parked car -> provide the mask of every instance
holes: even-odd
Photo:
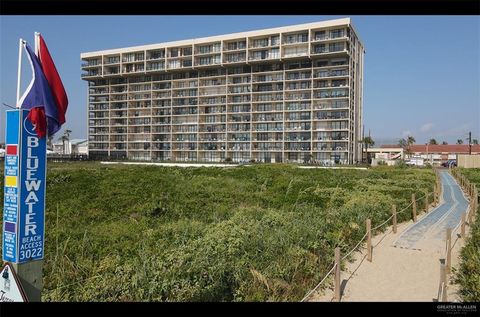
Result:
[[[456,167],[457,165],[456,160],[447,160],[446,162],[442,163],[442,167]]]
[[[424,159],[420,157],[413,157],[408,160],[407,159],[405,163],[410,166],[424,166]]]

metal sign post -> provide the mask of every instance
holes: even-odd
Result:
[[[17,274],[29,301],[41,301],[42,272],[44,253],[45,192],[46,170],[46,138],[39,138],[29,120],[27,120],[28,110],[8,110],[6,114],[6,141],[5,164],[4,211],[3,223],[2,248],[3,252],[2,257],[3,261],[11,263]]]

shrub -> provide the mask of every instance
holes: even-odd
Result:
[[[257,164],[224,169],[215,167],[181,168],[142,166],[106,165],[91,163],[49,164],[47,178],[46,233],[43,301],[298,301],[329,271],[333,258],[333,249],[338,245],[344,253],[354,246],[365,232],[364,220],[370,217],[374,226],[389,217],[392,203],[397,203],[399,209],[409,204],[411,194],[423,195],[423,189],[433,189],[434,173],[426,169],[397,169],[389,167],[378,167],[367,170],[344,170],[302,169],[286,164]],[[3,186],[3,173],[0,180]]]
[[[463,301],[472,302],[480,302],[480,218],[478,215],[479,210],[477,210],[475,220],[470,229],[470,234],[466,241],[465,245],[462,249],[460,254],[461,262],[458,270],[455,275],[454,281],[460,285],[459,293]],[[475,183],[478,189],[480,186],[480,169],[459,169],[470,181]]]

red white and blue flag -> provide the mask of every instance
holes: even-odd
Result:
[[[38,136],[42,138],[47,135],[52,136],[60,129],[65,120],[65,115],[68,105],[68,99],[66,93],[59,75],[43,39],[40,35],[39,38],[39,43],[38,58],[27,43],[23,43],[32,69],[33,77],[27,89],[21,98],[19,102],[21,109],[31,109],[27,118],[31,121]]]

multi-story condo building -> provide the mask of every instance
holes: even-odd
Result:
[[[142,46],[82,53],[82,79],[88,81],[88,122],[89,155],[95,158],[125,158],[135,160],[210,161],[222,161],[229,158],[236,162],[254,161],[273,162],[302,162],[307,159],[339,164],[351,164],[361,160],[360,139],[362,132],[363,70],[364,48],[348,18],[327,21]]]

